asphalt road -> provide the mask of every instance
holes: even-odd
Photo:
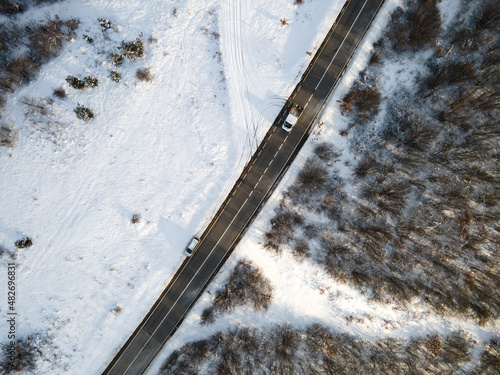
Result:
[[[303,77],[230,194],[205,232],[196,251],[183,265],[155,305],[103,373],[103,375],[135,375],[142,374],[168,339],[173,334],[197,299],[232,250],[287,168],[307,138],[314,122],[331,92],[340,78],[354,51],[384,0],[352,0],[347,2],[336,21]],[[280,127],[293,102],[305,108],[289,134]]]

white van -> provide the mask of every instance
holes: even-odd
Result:
[[[199,238],[195,237],[193,237],[189,244],[185,249],[185,252],[186,256],[190,257],[196,248],[200,241]]]

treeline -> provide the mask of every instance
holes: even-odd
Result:
[[[189,343],[172,353],[160,369],[160,375],[201,373],[223,375],[246,374],[376,374],[420,374],[424,373],[443,374],[495,374],[500,358],[498,337],[494,337],[486,346],[479,361],[474,368],[470,371],[471,349],[474,341],[463,331],[452,332],[449,336],[431,335],[407,340],[387,338],[371,342],[345,334],[336,333],[319,324],[313,324],[302,330],[286,325],[280,325],[268,330],[260,330],[242,327],[216,333],[207,339]]]

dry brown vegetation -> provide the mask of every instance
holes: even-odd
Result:
[[[312,324],[303,330],[295,329],[288,325],[279,325],[269,330],[259,330],[242,327],[223,332],[219,332],[206,339],[189,343],[172,353],[160,369],[160,375],[205,373],[226,375],[241,374],[415,374],[427,373],[438,374],[468,373],[462,369],[473,359],[470,352],[471,344],[464,332],[455,332],[448,336],[427,336],[417,339],[403,340],[391,338],[369,342],[344,334],[338,334],[319,324]],[[493,340],[486,350],[479,368],[491,368],[498,358],[498,342]]]
[[[264,277],[259,269],[254,267],[250,261],[240,260],[230,275],[223,288],[216,291],[213,300],[212,305],[204,310],[201,317],[201,325],[208,324],[215,322],[216,315],[235,309],[238,305],[242,306],[245,305],[250,306],[255,310],[267,310],[272,298],[273,289],[268,279]]]

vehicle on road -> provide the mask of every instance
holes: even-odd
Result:
[[[292,128],[296,123],[303,109],[302,107],[297,104],[293,104],[293,105],[288,114],[282,126],[282,127],[285,131],[290,132]]]
[[[199,238],[195,237],[193,237],[190,242],[188,246],[185,249],[185,254],[189,257],[190,257],[196,248],[200,241]]]

